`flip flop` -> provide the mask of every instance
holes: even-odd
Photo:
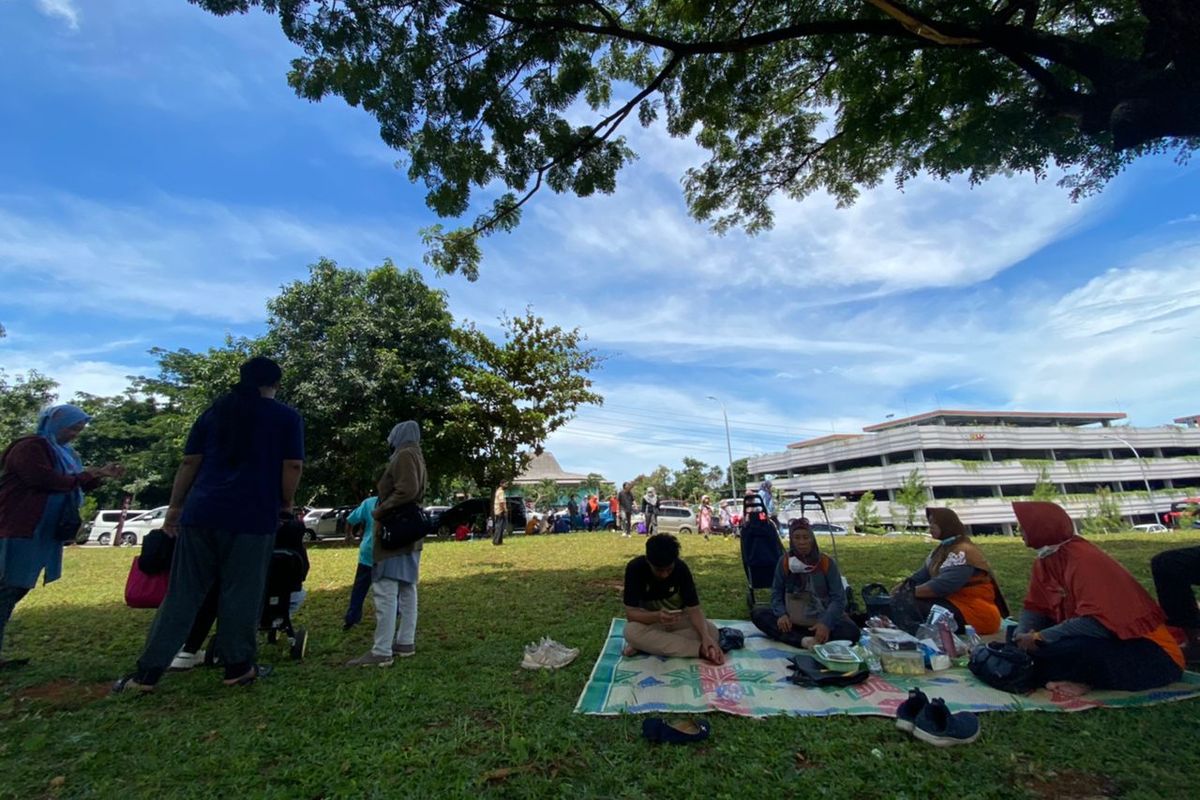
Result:
[[[711,730],[708,720],[698,720],[686,719],[669,722],[660,718],[646,718],[643,723],[643,737],[652,742],[661,742],[679,744],[701,741],[709,737]]]
[[[15,659],[0,659],[0,670],[15,669],[29,665],[30,659],[28,658],[17,658]]]
[[[246,687],[251,685],[261,678],[267,678],[272,674],[274,670],[273,666],[265,664],[256,664],[253,668],[253,672],[237,679],[224,681],[224,685],[230,687]]]

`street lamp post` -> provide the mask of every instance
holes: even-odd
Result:
[[[1148,495],[1151,508],[1151,513],[1157,523],[1159,520],[1156,509],[1156,504],[1155,499],[1151,485],[1147,475],[1143,460],[1137,450],[1130,442],[1123,438],[1114,434],[1108,433],[1102,433],[1101,437],[1112,439],[1118,441],[1124,445],[1132,452],[1134,457],[1138,464]]]
[[[730,496],[736,501],[738,494],[735,487],[730,434],[728,419],[725,404],[720,400],[714,396],[708,395],[707,399],[715,401],[719,403],[722,409],[727,443],[727,451],[729,478],[731,491]]]

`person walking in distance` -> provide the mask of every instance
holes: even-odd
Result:
[[[508,512],[505,488],[505,484],[501,482],[495,491],[493,498],[492,516],[493,528],[493,536],[492,540],[494,545],[501,545],[508,525]]]
[[[654,535],[656,532],[657,516],[660,504],[655,487],[649,486],[644,494],[642,505],[642,510],[644,517],[645,531],[647,535]]]
[[[629,537],[631,534],[631,523],[635,501],[631,483],[625,482],[617,497],[620,513],[620,525],[623,532],[623,537]]]

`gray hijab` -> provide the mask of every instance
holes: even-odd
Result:
[[[412,420],[408,420],[395,425],[389,434],[387,440],[390,446],[394,449],[399,449],[407,445],[419,445],[420,441],[420,429],[418,423]]]

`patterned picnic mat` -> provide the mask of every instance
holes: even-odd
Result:
[[[788,683],[787,659],[798,650],[766,638],[748,621],[712,620],[719,627],[734,627],[745,633],[745,648],[728,653],[726,664],[717,667],[689,659],[640,655],[628,658],[622,656],[624,619],[613,619],[604,648],[575,707],[575,713],[610,715],[624,713],[699,713],[718,711],[741,716],[762,717],[775,715],[822,716],[839,714],[892,716],[910,688],[919,687],[932,696],[943,697],[952,711],[1080,711],[1094,708],[1139,706],[1200,697],[1200,674],[1185,673],[1182,680],[1165,688],[1142,692],[1094,692],[1082,698],[1059,697],[1043,689],[1029,696],[1011,695],[986,686],[965,669],[930,672],[923,677],[875,675],[862,684],[844,688],[810,689]]]

